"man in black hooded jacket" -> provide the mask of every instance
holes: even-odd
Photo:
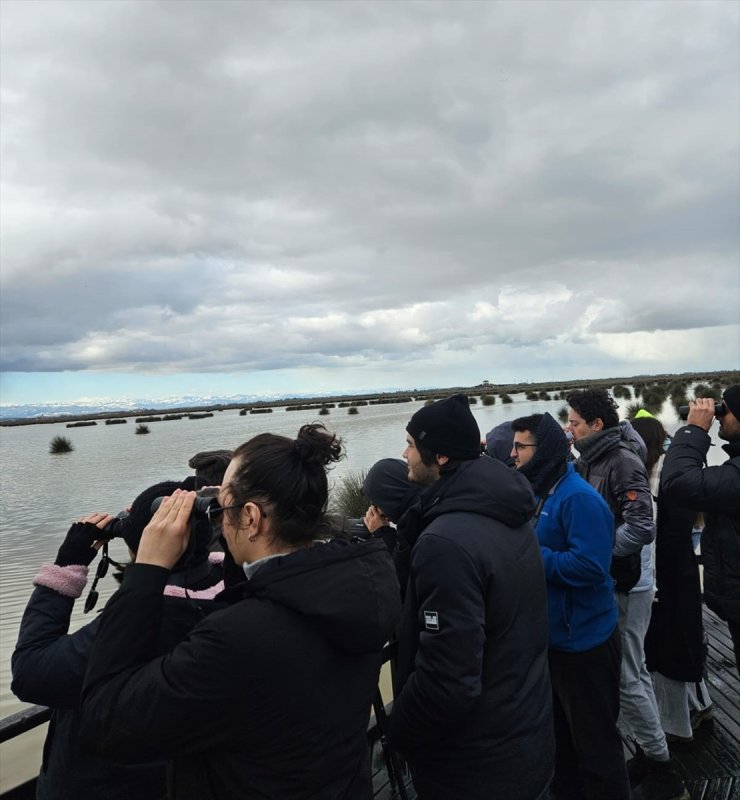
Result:
[[[737,667],[740,671],[740,385],[734,385],[725,390],[722,403],[723,413],[720,417],[719,437],[727,441],[723,448],[730,457],[723,465],[706,467],[705,460],[711,442],[709,430],[715,419],[715,403],[713,399],[699,399],[692,403],[686,426],[677,431],[666,455],[661,476],[661,490],[666,497],[688,508],[705,511],[705,525],[701,539],[701,550],[704,569],[704,592],[707,605],[728,623],[734,646]]]
[[[554,763],[551,696],[547,665],[547,604],[543,565],[531,521],[535,502],[527,480],[494,459],[480,456],[480,435],[466,396],[457,395],[419,410],[409,421],[406,452],[409,479],[428,487],[399,523],[399,550],[410,553],[410,570],[400,629],[396,697],[390,723],[390,742],[409,759],[419,800],[535,800],[546,797]]]

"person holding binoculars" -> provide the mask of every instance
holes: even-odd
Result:
[[[115,537],[123,538],[135,559],[143,531],[152,516],[151,506],[156,499],[180,489],[195,489],[201,483],[192,477],[182,482],[163,482],[148,488],[135,499],[130,509],[114,517],[103,512],[83,516],[70,527],[53,563],[43,565],[34,580],[35,588],[24,612],[12,661],[12,690],[20,700],[52,707],[52,715],[43,750],[43,759],[37,783],[38,800],[129,800],[159,800],[167,795],[165,762],[142,757],[138,763],[125,764],[108,757],[89,754],[81,745],[79,731],[79,702],[88,659],[102,619],[97,617],[73,633],[68,633],[75,600],[84,592],[90,565],[102,549],[93,585],[87,596],[85,612],[92,610],[98,599],[97,586],[112,564],[125,572],[128,568],[108,557],[108,541]],[[214,536],[204,514],[193,520],[193,546],[177,563],[165,588],[161,622],[153,646],[161,653],[167,652],[188,633],[197,622],[219,605],[212,599],[223,589],[221,553],[209,559],[209,546]]]
[[[252,438],[235,451],[209,516],[218,523],[226,552],[226,574],[241,578],[223,592],[228,607],[207,616],[170,654],[158,655],[155,643],[162,610],[162,592],[176,563],[189,546],[189,521],[196,494],[179,490],[163,501],[144,532],[135,563],[126,572],[122,587],[106,606],[89,661],[82,699],[81,730],[84,742],[97,754],[131,762],[150,757],[169,761],[169,795],[175,798],[280,798],[284,800],[371,800],[373,793],[366,733],[371,705],[377,689],[383,647],[394,631],[400,614],[399,588],[390,556],[382,540],[355,543],[335,537],[327,512],[328,490],[327,467],[343,455],[340,441],[319,424],[303,425],[296,439],[267,433]]]
[[[724,391],[721,405],[711,398],[698,398],[689,407],[686,425],[677,431],[666,454],[661,477],[661,492],[668,499],[686,508],[704,512],[705,524],[701,537],[704,598],[708,607],[727,623],[734,647],[736,664],[740,670],[740,385],[732,385]],[[706,456],[711,443],[709,431],[715,420],[719,419],[718,436],[728,443],[722,447],[730,457],[723,465],[705,466]]]

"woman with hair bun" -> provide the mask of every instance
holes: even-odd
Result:
[[[128,570],[121,588],[106,607],[87,673],[82,706],[83,735],[92,751],[129,761],[161,757],[170,761],[169,796],[202,800],[217,798],[304,800],[370,800],[372,791],[366,729],[379,675],[382,648],[394,630],[400,612],[399,591],[392,562],[383,541],[351,543],[333,538],[326,513],[328,496],[327,467],[342,456],[341,442],[320,424],[302,426],[295,440],[274,434],[260,434],[236,449],[218,493],[218,506],[210,509],[212,523],[221,525],[222,542],[241,582],[232,582],[223,595],[230,606],[207,617],[172,653],[156,659],[151,643],[159,621],[161,588],[188,541],[188,522],[195,494],[178,491],[164,501],[142,536],[136,563]]]

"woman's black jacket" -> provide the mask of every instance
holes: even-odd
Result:
[[[42,800],[143,800],[159,800],[166,795],[166,770],[163,761],[154,762],[142,756],[141,763],[119,763],[114,759],[91,754],[82,748],[79,735],[79,704],[87,662],[102,618],[97,617],[72,634],[68,634],[74,599],[44,586],[36,586],[23,615],[17,644],[12,657],[12,691],[23,701],[49,706],[53,711],[44,745],[42,763],[37,783],[37,799]],[[166,652],[185,637],[191,628],[217,605],[211,600],[194,601],[168,596],[163,601],[161,625],[157,632],[155,646],[160,653]],[[213,582],[219,581],[220,569]]]
[[[657,531],[655,553],[656,599],[653,604],[649,627],[643,642],[648,670],[677,681],[697,683],[702,679],[704,662],[701,593],[698,563],[693,549],[692,530],[696,513],[667,499],[663,493],[659,493],[657,500]]]
[[[99,753],[132,761],[148,756],[171,760],[170,797],[196,800],[278,798],[282,800],[365,800],[372,797],[366,727],[379,675],[382,648],[399,621],[399,589],[390,557],[382,541],[352,544],[335,540],[271,559],[235,591],[232,605],[207,617],[171,654],[155,659],[155,632],[162,605],[161,594],[167,571],[150,565],[134,565],[104,611],[88,669],[82,702],[82,730],[85,743]]]

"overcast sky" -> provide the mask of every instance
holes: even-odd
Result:
[[[0,298],[2,403],[114,398],[365,390],[736,368],[740,365],[740,3],[720,2],[291,2],[3,0],[1,7],[2,283]]]

